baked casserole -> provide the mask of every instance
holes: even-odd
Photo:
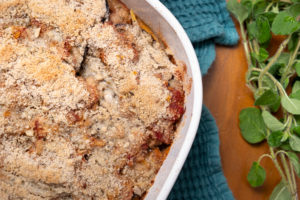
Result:
[[[178,123],[184,112],[184,100],[185,94],[183,84],[185,66],[174,59],[171,52],[134,13],[117,0],[47,0],[0,0],[0,199],[49,200],[60,199],[96,200],[101,199],[141,199],[151,186],[174,138]]]

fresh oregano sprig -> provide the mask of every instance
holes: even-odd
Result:
[[[252,187],[258,187],[262,185],[266,178],[266,170],[259,164],[263,158],[271,158],[281,177],[281,181],[274,189],[269,200],[289,199],[298,200],[296,180],[300,175],[300,163],[298,155],[300,151],[300,0],[229,0],[227,4],[228,10],[232,13],[239,23],[240,27],[243,45],[248,65],[248,71],[246,77],[246,82],[254,95],[256,107],[246,108],[241,111],[239,116],[241,133],[244,139],[251,144],[267,141],[269,148],[269,153],[261,156],[257,161],[253,163],[248,174],[247,179],[249,183]],[[283,35],[284,39],[273,56],[267,51],[273,35]],[[287,88],[292,88],[292,92],[288,93]],[[280,118],[275,116],[283,116]]]

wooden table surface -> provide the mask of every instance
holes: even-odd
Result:
[[[251,145],[244,141],[240,134],[238,117],[240,110],[246,107],[253,106],[253,97],[251,91],[246,87],[245,80],[245,74],[247,69],[247,65],[242,46],[240,42],[236,47],[229,47],[217,46],[216,51],[216,60],[203,80],[204,88],[204,104],[208,107],[215,119],[219,128],[220,140],[220,151],[223,170],[228,182],[228,184],[233,193],[234,197],[238,200],[259,200],[268,199],[273,189],[280,180],[279,174],[274,167],[272,161],[265,157],[261,163],[266,170],[267,174],[267,179],[263,186],[255,189],[251,188],[246,179],[249,170],[253,161],[255,161],[264,153],[268,152],[268,148],[266,143],[257,145]],[[281,40],[276,38],[272,43],[271,51],[274,51]],[[300,194],[300,182],[298,178],[298,191]],[[240,29],[235,21],[236,27]]]

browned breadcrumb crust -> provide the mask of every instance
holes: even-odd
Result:
[[[140,199],[150,187],[163,161],[165,152],[159,146],[171,144],[176,130],[176,123],[184,113],[184,93],[182,84],[185,67],[174,60],[172,56],[166,53],[163,47],[138,25],[137,21],[132,21],[128,9],[117,0],[110,0],[107,7],[105,0],[0,0],[0,199],[48,200],[61,199],[123,199]]]

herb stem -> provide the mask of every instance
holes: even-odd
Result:
[[[254,52],[252,41],[249,41],[249,44],[250,52]]]
[[[287,119],[288,123],[286,131],[290,132],[291,128],[292,128],[293,116],[291,114],[287,114]]]
[[[283,84],[285,80],[288,76],[291,68],[294,62],[297,55],[298,51],[300,47],[300,39],[299,39],[296,47],[293,53],[290,57],[287,67],[286,67],[284,72],[281,78],[281,81],[279,81]]]
[[[282,97],[283,96],[287,96],[287,95],[284,88],[283,87],[277,79],[273,77],[274,76],[269,73],[270,72],[265,72],[265,76],[266,74],[274,83],[278,89]],[[261,72],[260,75],[264,70],[265,69],[254,68],[253,68],[250,70]]]
[[[294,168],[292,163],[290,162],[289,161],[290,165],[291,173],[292,178],[293,188],[295,192],[295,199],[298,199],[297,189],[297,185],[295,177]]]
[[[291,37],[291,35],[289,35],[289,37],[283,41],[273,57],[267,65],[260,74],[259,76],[258,83],[259,88],[261,88],[262,84],[262,80],[264,75],[268,72],[271,67],[279,57],[280,56],[282,52],[285,48],[289,41]]]
[[[257,40],[254,39],[253,42],[254,50],[256,54],[259,54],[259,45],[257,41]]]
[[[249,82],[248,81],[247,85],[250,90],[254,93],[256,90],[256,88]]]
[[[291,171],[292,182],[295,187],[296,181],[294,172],[294,168],[291,162],[289,162]]]
[[[271,159],[272,160],[273,160],[272,156],[268,154],[263,154],[263,155],[259,157],[258,162],[259,164],[263,158],[267,157]]]
[[[281,154],[287,155],[287,153],[285,151],[281,150],[280,150],[276,152],[275,155],[277,158],[278,154],[282,153]]]
[[[283,183],[286,185],[287,185],[287,181],[286,177],[281,168],[275,155],[274,150],[271,146],[269,149],[270,149],[270,155],[271,155],[273,159],[272,159],[274,164],[277,169],[279,173],[282,178]]]
[[[247,38],[244,27],[243,23],[240,23],[240,28],[242,37],[242,41],[244,49],[245,52],[248,65],[248,69],[251,65],[251,59],[249,51],[249,47],[248,45]]]
[[[286,174],[288,182],[288,186],[287,184],[289,191],[290,189],[290,193],[293,195],[295,193],[291,177],[290,171],[288,166],[287,163],[286,159],[284,154],[281,153],[280,155],[281,161],[283,165],[284,171],[285,169],[285,174]],[[294,199],[293,197],[292,199]]]
[[[288,3],[292,3],[292,1],[290,0],[279,0],[282,2]]]
[[[269,12],[269,11],[273,4],[273,2],[271,2],[267,7],[265,10],[265,12]]]
[[[293,121],[295,126],[298,126],[298,124],[294,116],[293,117]]]

